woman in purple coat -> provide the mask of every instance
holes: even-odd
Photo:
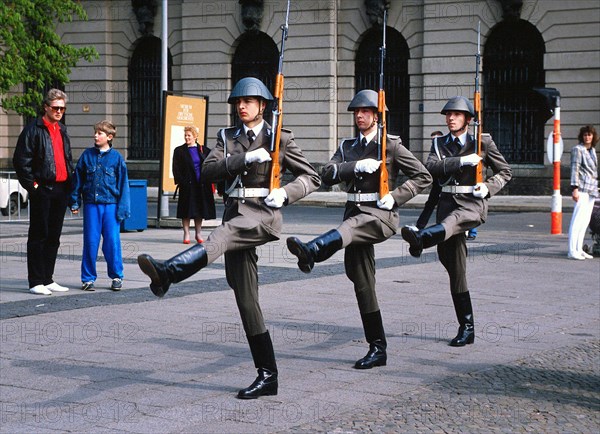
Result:
[[[201,167],[210,150],[206,147],[197,143],[198,132],[195,126],[186,126],[184,130],[185,143],[174,150],[172,170],[179,194],[176,218],[181,218],[184,232],[183,243],[190,244],[190,220],[194,218],[195,230],[195,238],[198,243],[202,243],[201,230],[203,219],[215,219],[216,215],[212,184],[202,182],[201,173]]]

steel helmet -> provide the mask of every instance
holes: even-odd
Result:
[[[350,103],[347,109],[349,111],[353,111],[358,108],[372,108],[377,111],[378,107],[378,93],[373,90],[367,89],[358,92],[354,97]],[[388,110],[387,105],[384,109]]]
[[[267,101],[272,101],[274,98],[262,81],[253,77],[246,77],[239,80],[234,87],[228,99],[228,104],[233,104],[239,97],[259,97]]]
[[[449,111],[455,111],[468,113],[471,117],[475,116],[474,108],[471,102],[466,98],[462,96],[457,96],[450,98],[441,111],[441,114],[445,114]]]

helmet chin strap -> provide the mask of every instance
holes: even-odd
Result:
[[[259,110],[259,111],[253,120],[254,121],[258,121],[256,120],[262,119],[264,111],[267,105],[261,102],[261,107]]]

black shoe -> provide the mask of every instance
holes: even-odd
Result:
[[[314,256],[307,244],[303,242],[296,237],[289,237],[286,241],[288,249],[292,254],[298,258],[298,266],[301,271],[305,273],[310,273],[314,267]]]
[[[459,324],[458,333],[456,337],[449,343],[450,346],[459,347],[474,343],[475,334],[474,329],[474,322],[473,311],[469,291],[461,293],[453,293],[452,297],[455,310]]]
[[[475,336],[473,324],[468,324],[459,327],[457,336],[450,341],[449,345],[455,347],[460,347],[464,346],[468,344],[473,344]]]
[[[264,368],[258,368],[258,375],[254,382],[247,388],[240,390],[237,395],[237,399],[255,399],[261,396],[268,396],[277,395],[278,391],[278,386],[277,373]]]
[[[401,234],[403,239],[410,244],[409,251],[410,255],[417,258],[420,257],[423,250],[423,244],[422,239],[420,235],[420,231],[414,226],[404,226],[401,230]]]
[[[169,280],[164,265],[156,261],[148,254],[142,254],[138,256],[138,264],[141,270],[151,279],[150,288],[154,295],[158,297],[163,297],[167,292],[171,282]]]
[[[359,369],[370,369],[376,366],[386,366],[387,362],[387,357],[386,350],[384,346],[378,343],[371,343],[370,346],[369,351],[366,356],[359,360],[355,362],[354,368]]]
[[[305,273],[310,273],[314,267],[315,262],[322,262],[329,258],[335,253],[342,248],[343,241],[341,235],[337,230],[333,229],[323,234],[307,243],[304,243],[295,237],[291,237],[287,238],[287,246],[290,252],[298,258],[298,267]]]

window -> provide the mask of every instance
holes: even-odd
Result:
[[[148,36],[140,39],[131,59],[128,72],[129,90],[129,110],[130,130],[129,159],[146,160],[160,160],[162,141],[160,136],[162,127],[161,116],[161,40],[153,36]],[[172,80],[171,73],[172,59],[169,52],[168,90],[172,89]]]

